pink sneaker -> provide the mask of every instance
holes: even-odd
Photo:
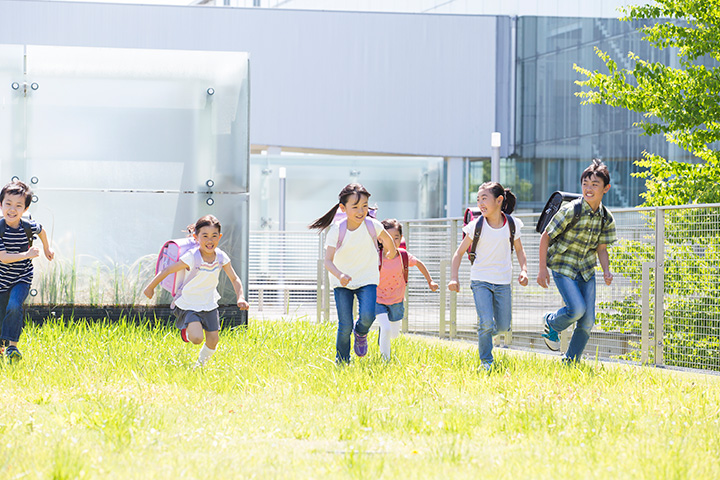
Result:
[[[184,328],[180,330],[180,334],[181,338],[184,342],[189,342],[187,335],[186,328]]]

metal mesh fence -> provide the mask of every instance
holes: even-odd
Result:
[[[585,351],[587,357],[720,371],[720,205],[617,210],[613,212],[619,241],[610,247],[610,266],[615,278],[608,287],[598,266],[596,297],[596,323]],[[327,272],[321,266],[323,236],[305,232],[252,232],[250,246],[250,284],[248,288],[252,317],[306,317],[333,322],[337,320],[332,292],[327,288]],[[424,276],[415,268],[411,268],[407,292],[405,331],[435,335],[446,338],[477,339],[477,317],[470,285],[470,263],[464,257],[459,273],[461,292],[447,292],[452,255],[462,239],[462,219],[435,219],[404,222],[403,227],[408,250],[423,262],[441,289],[431,293]],[[514,348],[547,350],[541,336],[543,314],[562,307],[562,300],[555,285],[543,290],[536,282],[540,236],[534,230],[539,214],[521,214],[516,216],[524,223],[519,232],[528,263],[529,286],[523,287],[516,282],[519,267],[514,256],[512,332],[495,340]],[[562,350],[566,349],[573,327],[561,335]]]

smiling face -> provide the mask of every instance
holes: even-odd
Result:
[[[504,197],[502,196],[495,197],[490,189],[482,189],[478,191],[478,207],[483,215],[484,217],[492,216],[498,212],[501,209]]]
[[[369,198],[361,194],[349,198],[346,204],[340,204],[341,210],[346,213],[348,221],[348,229],[353,230],[360,226],[364,222],[369,210],[368,202]]]
[[[605,185],[604,180],[595,174],[592,174],[582,179],[582,189],[583,197],[594,210],[598,208],[602,200],[604,194],[608,192],[610,188],[610,185]]]
[[[3,198],[1,206],[2,213],[7,225],[13,227],[17,227],[20,223],[22,215],[27,211],[28,207],[26,207],[26,200],[24,195],[18,195],[6,194]]]
[[[394,243],[397,249],[401,246],[402,236],[400,232],[397,228],[386,228],[387,233],[388,233],[393,240]]]
[[[199,245],[201,253],[209,254],[214,254],[214,252],[219,243],[220,239],[222,235],[216,226],[209,225],[201,227],[198,231],[194,233],[194,236]]]

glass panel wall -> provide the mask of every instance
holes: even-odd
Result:
[[[601,105],[583,106],[575,95],[580,89],[574,82],[583,78],[573,70],[573,63],[592,70],[604,71],[605,67],[594,52],[594,46],[607,52],[622,66],[629,67],[626,54],[631,51],[646,59],[671,64],[675,61],[676,52],[669,49],[659,50],[650,47],[636,30],[640,24],[611,19],[541,17],[521,17],[518,21],[516,148],[513,158],[506,160],[517,165],[519,185],[533,185],[529,192],[521,192],[519,208],[539,210],[553,190],[579,191],[579,175],[594,157],[602,158],[609,167],[613,187],[604,200],[607,205],[618,207],[637,206],[641,201],[640,195],[644,190],[644,181],[631,175],[639,170],[634,163],[645,150],[678,160],[693,161],[689,156],[670,148],[662,136],[646,137],[632,124],[642,117],[623,109]]]
[[[371,194],[370,203],[378,206],[378,219],[390,218],[409,219],[439,217],[443,215],[443,159],[431,157],[403,157],[308,155],[295,154],[269,155],[251,155],[251,187],[253,198],[250,214],[250,228],[277,230],[279,225],[280,199],[280,168],[284,168],[286,173],[285,214],[287,230],[305,230],[308,224],[325,213],[337,202],[338,194],[345,185],[352,182],[362,183]]]
[[[164,241],[185,236],[185,227],[207,213],[217,216],[224,228],[220,247],[229,253],[241,278],[247,285],[248,141],[248,57],[245,53],[165,51],[26,46],[26,71],[15,69],[12,75],[27,90],[3,92],[1,97],[12,99],[10,113],[2,112],[2,122],[12,121],[13,128],[0,132],[0,177],[5,183],[15,176],[32,186],[35,196],[29,213],[44,227],[56,251],[56,261],[37,260],[31,302],[46,304],[86,304],[95,305],[148,303],[140,287],[153,276],[156,256]],[[222,303],[235,304],[232,286],[224,284]],[[167,296],[161,296],[152,302],[169,303]],[[13,64],[1,56],[2,65]],[[19,49],[21,67],[23,47]]]

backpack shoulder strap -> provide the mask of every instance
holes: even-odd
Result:
[[[409,256],[407,250],[402,248],[397,248],[402,260],[403,270],[403,274],[404,280],[407,285],[409,277]]]
[[[508,222],[508,224],[510,232],[510,242],[511,256],[514,251],[514,242],[516,231],[516,225],[514,220],[511,215],[507,214],[505,216]]]
[[[0,240],[3,237],[6,229],[6,222],[4,218],[0,218]]]
[[[336,245],[336,250],[339,249],[342,244],[343,241],[347,231],[347,218],[346,218],[342,220],[341,220],[338,225],[339,232],[338,233],[338,239]]]
[[[478,219],[475,228],[472,243],[470,249],[468,253],[468,258],[473,265],[476,257],[476,250],[477,246],[481,233],[484,221],[484,217],[481,215]]]
[[[28,240],[28,247],[32,247],[34,238],[34,235],[32,231],[32,227],[29,221],[26,220],[21,218],[21,226]]]
[[[582,197],[572,201],[571,203],[573,206],[573,216],[571,220],[562,232],[559,233],[555,238],[550,240],[549,246],[555,243],[561,236],[565,234],[569,231],[577,224],[581,217],[582,207]]]

